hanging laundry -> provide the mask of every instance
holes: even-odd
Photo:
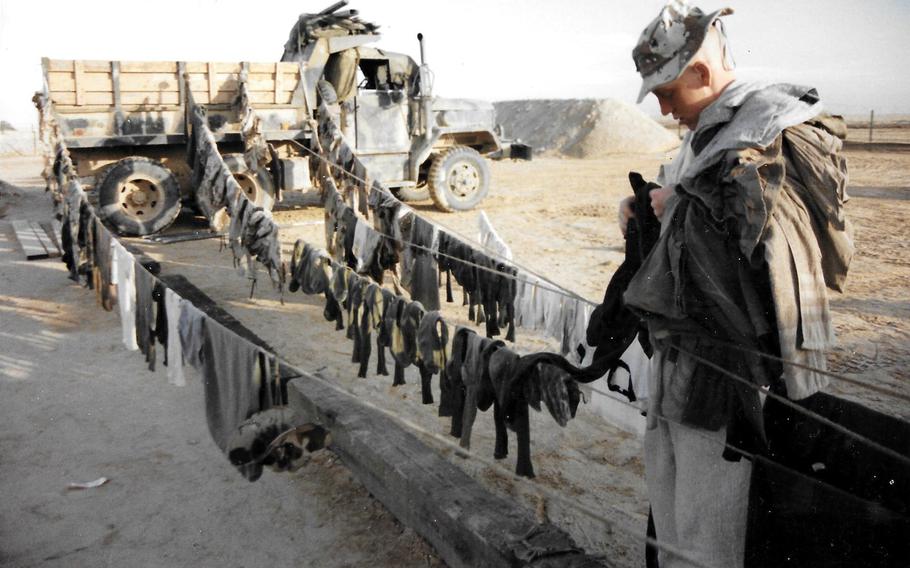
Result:
[[[169,330],[165,300],[165,294],[166,286],[161,282],[156,279],[152,292],[154,310],[153,340],[164,347],[163,363],[167,366],[169,364],[167,347]]]
[[[355,272],[351,271],[348,274],[348,278],[346,306],[349,323],[346,336],[353,341],[353,349],[351,362],[357,363],[361,361],[363,348],[362,341],[360,321],[360,312],[363,302],[364,282]]]
[[[79,183],[74,179],[64,183],[66,188],[63,205],[63,214],[61,236],[61,244],[63,248],[62,259],[69,271],[71,280],[78,282],[79,278],[78,270],[80,259],[80,251],[78,243],[78,233],[80,213],[85,196]]]
[[[543,297],[540,293],[541,287],[544,283],[540,278],[524,271],[519,271],[517,275],[516,290],[515,313],[516,324],[524,329],[535,331],[543,329],[545,323]]]
[[[345,205],[342,211],[341,216],[340,229],[338,233],[338,238],[342,239],[336,245],[340,245],[343,251],[343,255],[344,263],[349,267],[356,270],[357,264],[357,258],[354,254],[353,247],[356,234],[357,218],[356,214],[353,209]]]
[[[185,301],[181,303],[181,312],[178,325],[181,348],[186,363],[201,372],[205,357],[203,350],[206,315],[190,302]]]
[[[492,386],[500,409],[500,416],[502,420],[509,428],[516,432],[517,453],[516,464],[516,474],[533,479],[535,475],[530,455],[530,430],[528,404],[525,394],[524,384],[522,380],[517,380],[515,370],[518,366],[520,358],[515,358],[507,348],[502,348],[491,355],[489,372]]]
[[[425,312],[422,305],[418,302],[410,302],[402,301],[397,303],[395,318],[392,330],[392,339],[391,352],[395,361],[395,367],[393,385],[405,384],[404,377],[404,369],[414,363],[417,350],[416,338],[419,323]],[[426,388],[422,388],[425,402],[427,393]],[[426,384],[422,373],[422,387]]]
[[[362,343],[360,365],[358,375],[365,378],[371,350],[372,332],[381,326],[383,318],[383,306],[384,298],[381,287],[370,281],[364,290],[363,305],[363,312],[361,318],[361,339]],[[379,348],[377,357],[385,357]]]
[[[203,328],[202,370],[207,421],[213,440],[224,452],[229,449],[229,441],[240,424],[255,412],[262,410],[260,403],[260,388],[263,381],[259,365],[259,348],[211,319],[206,318]]]
[[[135,306],[136,340],[140,352],[145,355],[145,360],[150,370],[154,371],[156,356],[154,331],[155,319],[153,291],[156,283],[155,277],[139,265],[135,271],[136,308]]]
[[[424,367],[424,371],[430,375],[440,374],[440,416],[447,416],[451,414],[445,414],[442,405],[447,396],[441,391],[448,388],[445,372],[446,363],[448,358],[447,347],[449,337],[448,326],[439,311],[429,311],[424,314],[421,320],[417,332],[417,358]]]
[[[256,260],[267,268],[269,276],[279,290],[283,289],[285,275],[281,263],[280,244],[277,226],[272,219],[270,212],[252,204],[247,198],[238,196],[236,199],[237,205],[230,213],[231,217],[229,232],[229,238],[235,261],[235,266],[240,266],[240,260],[246,257],[251,271],[251,276],[255,281],[255,266],[251,260]],[[242,189],[237,191],[242,194]]]
[[[397,317],[400,303],[404,301],[402,298],[394,294],[391,290],[383,289],[383,312],[382,319],[377,336],[378,355],[380,358],[377,369],[377,373],[384,376],[388,375],[385,358],[385,349],[387,348],[391,351],[393,343],[394,329],[397,321]],[[398,380],[398,375],[396,374],[393,386],[404,383],[403,373],[399,384]]]
[[[462,429],[466,395],[466,389],[462,374],[469,344],[476,333],[468,327],[457,326],[453,338],[450,358],[446,365],[446,375],[448,382],[448,388],[441,390],[443,396],[448,397],[441,400],[440,411],[441,416],[444,409],[450,410],[452,418],[450,432],[453,437],[460,438],[462,434]]]
[[[169,383],[178,386],[185,386],[186,383],[183,370],[184,365],[182,343],[181,345],[179,326],[184,300],[169,288],[164,291],[167,322],[167,374]]]
[[[490,222],[485,212],[481,210],[478,215],[479,235],[479,241],[483,247],[498,256],[512,261],[513,256],[510,247],[503,241]]]
[[[122,331],[122,340],[127,350],[139,350],[136,338],[136,294],[135,281],[136,263],[134,257],[115,239],[111,239],[112,252],[112,283],[117,286],[117,295]]]
[[[94,212],[92,207],[85,198],[80,204],[77,237],[77,242],[80,253],[78,263],[77,273],[84,278],[84,285],[90,289],[94,288],[93,272],[94,270],[94,247],[92,226],[93,224]]]
[[[92,228],[93,232],[94,254],[95,262],[93,272],[93,277],[95,285],[96,296],[100,305],[107,311],[112,311],[116,301],[116,289],[112,282],[113,266],[112,250],[111,246],[112,236],[97,217],[93,217],[93,223]]]
[[[470,449],[471,433],[478,409],[483,403],[484,380],[484,351],[493,346],[497,348],[504,346],[504,342],[491,340],[475,334],[468,336],[461,372],[461,378],[465,395],[460,442],[461,448]],[[484,410],[489,409],[488,404]]]
[[[412,223],[410,232],[408,236],[408,248],[413,259],[413,264],[409,290],[412,299],[417,301],[428,310],[436,310],[440,309],[439,294],[439,275],[435,253],[436,238],[437,232],[435,226],[414,214],[411,219]]]
[[[370,272],[375,262],[375,256],[381,240],[380,234],[375,230],[363,219],[357,218],[355,227],[354,238],[352,244],[352,252],[356,260],[355,270],[361,274]]]

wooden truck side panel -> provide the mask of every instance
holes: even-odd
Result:
[[[304,129],[308,112],[300,84],[301,66],[295,62],[256,63],[145,61],[92,61],[43,59],[43,63],[50,97],[66,137],[73,140],[72,146],[111,146],[97,138],[142,135],[185,135],[184,93],[186,88],[192,89],[195,101],[209,108],[213,129],[218,132],[239,132],[241,117],[233,105],[238,96],[241,72],[246,70],[250,102],[264,122],[264,131],[297,131]],[[173,140],[160,139],[159,143],[169,143]],[[278,134],[279,139],[290,136]]]

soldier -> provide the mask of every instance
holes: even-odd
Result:
[[[738,81],[720,17],[733,13],[729,8],[707,14],[679,0],[672,0],[644,30],[632,55],[643,81],[638,101],[653,92],[664,115],[671,115],[690,129],[675,160],[662,168],[657,180],[662,187],[651,191],[652,208],[661,220],[661,237],[628,287],[623,300],[647,321],[655,350],[651,363],[647,427],[644,446],[646,480],[658,541],[679,549],[683,556],[660,550],[660,567],[700,565],[730,567],[743,566],[751,463],[742,457],[767,451],[762,418],[763,388],[799,401],[826,386],[825,374],[778,363],[763,353],[824,370],[825,352],[834,342],[826,288],[842,289],[853,250],[851,230],[843,212],[847,168],[839,153],[844,124],[821,113],[821,102],[815,89],[784,84],[766,85]],[[619,205],[622,232],[632,213],[630,199]],[[740,376],[749,384],[734,381],[728,374]]]

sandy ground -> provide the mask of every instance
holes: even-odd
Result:
[[[170,454],[195,458],[192,476],[207,468],[219,479],[218,490],[256,504],[251,490],[311,502],[312,519],[328,522],[341,509],[326,507],[339,490],[327,482],[338,478],[320,464],[295,475],[267,473],[259,483],[250,486],[231,471],[207,437],[197,390],[168,387],[161,377],[145,372],[136,355],[123,352],[117,343],[117,320],[96,307],[90,294],[69,284],[57,262],[19,262],[14,245],[6,242],[3,262],[21,271],[22,279],[2,281],[9,308],[4,314],[4,343],[19,351],[15,360],[49,367],[47,372],[24,371],[31,379],[17,379],[6,370],[1,378],[12,396],[3,396],[4,432],[19,431],[21,438],[7,441],[17,458],[0,462],[5,493],[22,494],[22,510],[41,502],[48,490],[58,500],[90,499],[127,482],[118,475],[110,485],[87,493],[63,495],[61,487],[75,475],[90,478],[108,474],[98,446],[130,448],[123,460],[149,473],[157,496],[195,490],[197,485],[174,473],[172,461],[155,462],[153,444],[144,440],[149,427],[137,426],[133,415],[155,418],[149,407],[169,410],[192,395],[196,401],[179,420],[191,433],[164,431],[176,425],[160,421],[160,446]],[[388,377],[356,378],[356,367],[350,363],[351,344],[322,319],[322,302],[299,294],[280,295],[263,285],[250,300],[248,282],[233,270],[229,252],[220,252],[217,239],[167,245],[142,244],[150,254],[164,261],[163,272],[181,272],[298,366],[334,381],[338,386],[397,412],[428,434],[426,439],[493,490],[534,507],[540,503],[542,486],[598,513],[593,516],[559,500],[545,499],[550,518],[564,527],[589,551],[608,554],[618,566],[643,566],[641,542],[647,510],[639,439],[614,428],[582,406],[576,419],[563,430],[546,413],[532,416],[532,455],[538,476],[534,482],[517,482],[500,468],[452,454],[441,442],[449,423],[419,403],[419,382],[409,374],[408,385],[394,389]],[[628,193],[627,171],[636,170],[651,178],[670,155],[619,155],[600,160],[539,159],[529,163],[493,163],[494,187],[482,206],[504,239],[511,245],[517,262],[590,299],[599,300],[610,277],[622,260],[623,240],[616,226],[616,203]],[[910,152],[872,147],[849,152],[852,199],[848,211],[856,227],[857,251],[845,295],[834,295],[833,304],[840,345],[830,358],[833,368],[858,380],[880,383],[909,395],[910,327],[908,229],[905,220],[910,212]],[[103,405],[104,388],[83,407],[53,401],[33,420],[49,430],[52,417],[110,405],[119,410],[106,421],[107,446],[90,435],[80,436],[65,460],[49,448],[66,445],[55,435],[45,445],[24,437],[39,428],[20,426],[40,384],[53,384],[52,369],[78,360],[85,369],[89,360],[113,373],[106,385],[122,386],[124,368],[135,369],[135,384]],[[47,358],[36,344],[15,339],[19,331],[8,332],[7,311],[30,322],[24,298],[60,301],[62,290],[72,302],[61,310],[98,319],[100,358],[88,357],[86,348]],[[287,251],[298,237],[323,245],[320,210],[276,212],[278,222],[298,225],[281,233]],[[477,213],[440,214],[428,202],[413,204],[419,212],[468,237],[476,233]],[[910,418],[908,405],[848,385],[834,384],[831,389],[888,412]],[[223,508],[212,512],[209,499],[179,499],[187,517],[199,514],[237,535]],[[471,454],[492,457],[492,417],[481,413],[474,433]],[[286,503],[287,530],[298,535],[300,549],[313,550],[305,536],[309,522]],[[36,515],[27,524],[4,521],[3,532],[19,531],[20,539],[43,520]],[[157,507],[158,497],[139,498],[128,510],[138,517]],[[411,539],[400,555],[409,562],[420,562],[425,551]],[[448,320],[464,323],[467,309],[453,303],[443,308]],[[277,549],[273,539],[254,544],[246,540],[241,554]],[[549,344],[519,331],[519,349],[544,348]],[[26,467],[52,477],[52,482],[18,478]],[[39,164],[17,162],[19,174],[33,180]],[[45,289],[21,280],[42,273]],[[68,533],[62,523],[49,531],[49,538]],[[514,468],[514,445],[502,466]],[[149,547],[138,539],[122,549]],[[400,530],[380,511],[392,534]],[[360,542],[348,540],[348,549],[355,554]],[[68,551],[95,540],[74,541]],[[185,217],[182,230],[199,224]],[[94,534],[103,542],[104,524]],[[36,468],[38,456],[44,456],[45,466]],[[57,473],[69,464],[72,474]],[[49,210],[34,212],[48,219]],[[24,539],[17,550],[29,550]],[[188,448],[188,437],[199,442]]]

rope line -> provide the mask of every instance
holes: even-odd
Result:
[[[721,341],[708,337],[698,337],[718,345],[736,350],[753,355],[762,356],[775,361],[798,368],[823,374],[840,381],[864,388],[908,402],[910,402],[910,396],[891,389],[870,383],[863,382],[832,371],[817,369],[802,363],[787,360],[778,356],[769,353],[765,353],[747,347]]]
[[[427,247],[413,244],[376,230],[378,234],[396,242],[414,247],[435,254],[461,262],[465,264],[539,288],[574,299],[594,307],[599,305],[575,293],[562,288],[550,280],[492,251],[486,250],[493,256],[522,270],[556,287],[552,288],[542,285],[541,283],[522,278],[512,274],[482,266],[446,255]],[[901,400],[910,402],[910,396],[898,392],[894,390],[850,378],[826,369],[820,369],[794,361],[790,361],[769,353],[753,350],[748,348],[714,340],[718,344],[789,365],[798,368],[822,374],[836,380]],[[296,141],[292,141],[298,146],[331,167],[336,169],[358,181],[368,184],[368,182],[348,171],[341,166],[332,162],[320,154]],[[450,231],[450,229],[437,222],[445,230]],[[465,237],[452,230],[455,235]],[[368,185],[372,192],[373,187]]]
[[[463,241],[478,245],[483,248],[485,252],[495,259],[520,269],[527,273],[540,279],[563,291],[564,294],[570,295],[576,299],[590,302],[578,294],[563,288],[548,278],[514,261],[514,259],[509,259],[481,244],[440,222],[426,220],[429,222],[436,225],[447,232],[462,239]],[[341,166],[332,162],[323,156],[295,140],[290,140],[296,145],[323,161],[327,165],[340,171],[344,174],[364,184],[372,191],[377,191],[368,181],[363,179],[348,171]]]
[[[676,345],[670,346],[679,352],[692,358],[698,362],[720,372],[724,375],[783,404],[792,409],[864,444],[873,449],[898,461],[906,466],[910,466],[910,457],[905,456],[841,425],[836,423],[829,419],[799,405],[787,398],[776,393],[766,390],[746,379],[712,362]]]

